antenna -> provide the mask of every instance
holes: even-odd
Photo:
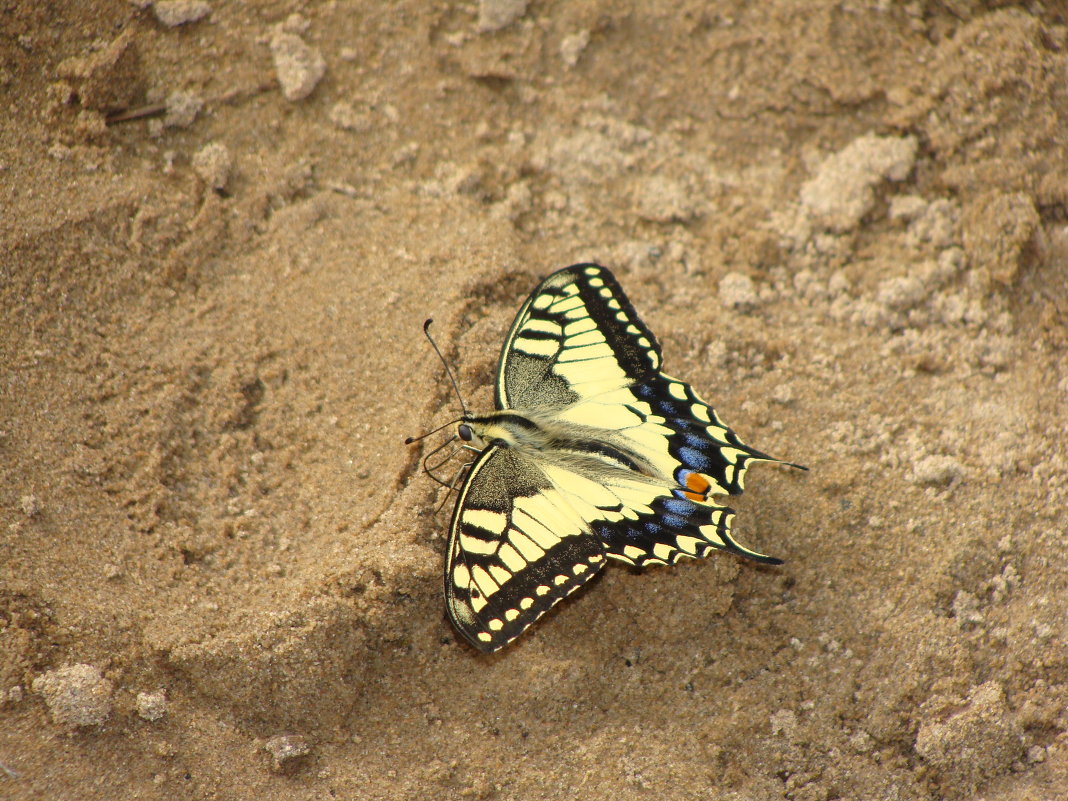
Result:
[[[461,419],[452,420],[422,435],[415,437],[407,437],[404,444],[408,445],[412,444],[427,437],[444,429],[460,421]]]
[[[469,414],[459,389],[458,384],[448,364],[430,333],[429,328],[433,321],[432,318],[428,318],[425,322],[423,326],[424,333],[442,362],[449,377],[464,414],[466,418]]]

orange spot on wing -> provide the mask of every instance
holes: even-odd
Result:
[[[688,491],[683,493],[692,500],[699,501],[706,501],[711,487],[711,483],[703,474],[692,472],[686,476],[686,486]]]

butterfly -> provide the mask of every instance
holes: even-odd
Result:
[[[766,564],[781,564],[781,560],[749,550],[731,537],[732,509],[715,503],[713,495],[742,493],[745,470],[754,461],[779,461],[742,443],[690,386],[661,372],[661,348],[607,268],[590,263],[566,267],[546,277],[521,307],[502,346],[495,386],[495,410],[486,415],[462,414],[455,433],[466,447],[479,452],[460,488],[450,527],[443,581],[448,617],[461,636],[481,652],[493,652],[510,643],[560,601],[590,581],[611,558],[638,567],[675,564],[680,557],[703,557],[718,548]]]

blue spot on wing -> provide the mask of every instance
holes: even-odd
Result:
[[[687,518],[692,515],[696,505],[692,501],[682,498],[673,497],[664,499],[663,505],[667,512],[682,516]]]
[[[696,449],[707,448],[711,443],[707,435],[693,430],[682,430],[677,433],[682,439],[686,447],[690,447]]]
[[[688,525],[688,518],[677,515],[667,514],[663,514],[660,519],[662,526],[672,529],[682,529]]]
[[[688,499],[669,495],[657,499],[650,505],[654,513],[643,515],[637,520],[625,520],[614,522],[595,522],[592,526],[593,530],[611,550],[621,550],[626,544],[639,547],[652,557],[655,545],[664,544],[674,548],[677,535],[688,532],[695,536],[702,537],[694,529],[708,523],[711,510]]]
[[[692,470],[696,472],[707,472],[711,465],[711,461],[707,455],[701,451],[695,448],[687,446],[679,447],[676,454],[680,461]]]

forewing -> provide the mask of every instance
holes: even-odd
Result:
[[[605,565],[605,546],[555,488],[533,461],[515,451],[491,445],[476,460],[458,498],[452,521],[445,570],[445,595],[448,615],[458,631],[477,649],[491,653],[514,639],[562,599],[587,582]]]
[[[616,387],[655,376],[661,364],[660,349],[655,337],[642,322],[610,271],[596,264],[579,264],[561,270],[549,276],[538,286],[519,311],[502,348],[496,388],[497,409],[567,406]]]

